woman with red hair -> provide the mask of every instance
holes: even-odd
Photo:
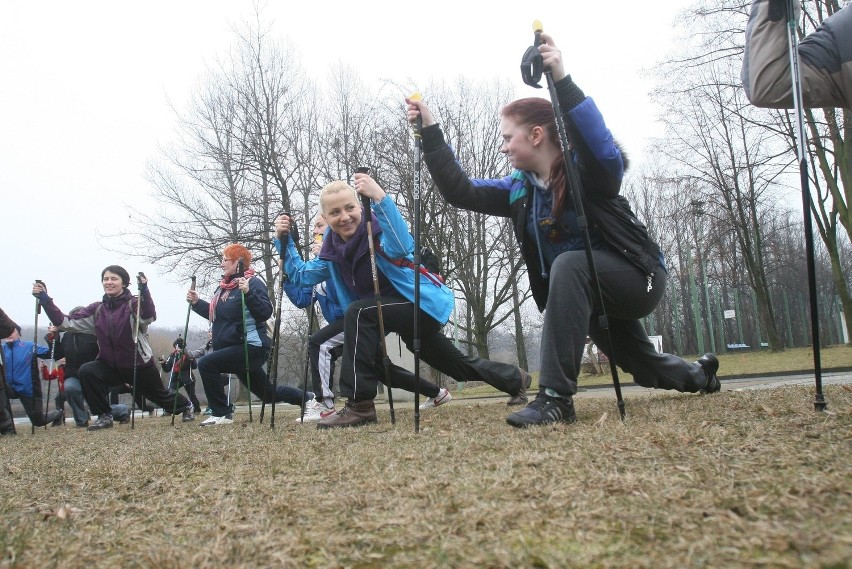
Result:
[[[227,246],[223,249],[221,266],[223,273],[222,280],[209,302],[200,299],[195,290],[189,290],[186,297],[194,312],[208,319],[211,323],[213,351],[200,358],[197,363],[212,415],[200,424],[204,426],[220,425],[233,423],[232,408],[228,401],[220,374],[235,373],[243,384],[250,385],[251,392],[268,403],[281,401],[301,406],[303,401],[313,401],[314,395],[310,392],[306,398],[301,390],[285,385],[278,386],[274,393],[263,366],[268,359],[271,343],[267,330],[266,323],[273,313],[273,307],[264,284],[255,274],[251,266],[252,255],[243,245],[234,243]],[[246,367],[246,350],[248,361],[248,371]],[[242,294],[246,298],[243,305]]]
[[[492,180],[470,179],[462,169],[427,106],[421,101],[407,100],[409,120],[422,119],[422,139],[424,158],[433,180],[448,203],[461,208],[512,219],[519,248],[527,266],[532,295],[544,315],[541,343],[540,391],[535,400],[524,409],[508,416],[506,422],[515,427],[574,422],[576,418],[572,396],[577,390],[577,379],[587,336],[591,336],[600,349],[643,386],[689,392],[716,392],[720,387],[717,377],[718,359],[711,353],[692,363],[668,354],[656,353],[639,320],[654,310],[665,291],[666,271],[662,253],[619,192],[628,160],[611,134],[594,102],[566,75],[560,53],[550,36],[542,33],[539,48],[544,69],[551,73],[566,126],[570,157],[579,170],[583,188],[577,188],[587,216],[590,241],[615,350],[614,355],[599,319],[601,309],[594,294],[581,221],[575,211],[566,178],[565,161],[551,102],[540,98],[523,98],[504,107],[501,118],[502,148],[514,170],[509,176]]]

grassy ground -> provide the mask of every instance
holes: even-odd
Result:
[[[618,421],[609,399],[578,400],[579,423],[516,431],[504,423],[506,408],[501,401],[484,404],[456,402],[422,415],[420,434],[414,434],[411,410],[400,409],[395,427],[381,411],[379,425],[331,432],[294,424],[295,411],[279,412],[275,432],[238,414],[235,425],[201,429],[195,422],[171,427],[168,419],[139,419],[133,432],[128,425],[93,433],[71,427],[53,428],[1,439],[0,567],[14,567],[338,567],[851,567],[852,551],[852,388],[827,386],[830,413],[814,413],[811,389],[795,387],[702,396],[665,393],[631,398],[627,423]]]

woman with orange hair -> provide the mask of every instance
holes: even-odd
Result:
[[[301,390],[283,385],[274,390],[263,367],[268,359],[271,343],[265,323],[273,314],[273,306],[262,281],[254,277],[255,273],[251,266],[252,254],[241,244],[230,244],[223,249],[222,260],[223,279],[209,302],[201,300],[195,290],[189,290],[186,297],[194,312],[210,320],[212,332],[212,351],[198,360],[198,366],[212,415],[200,424],[204,426],[229,424],[233,422],[232,409],[228,402],[220,374],[234,373],[257,396],[267,403],[282,401],[300,406],[304,400],[312,401],[314,397],[310,392],[305,399]],[[244,305],[240,293],[245,295]]]

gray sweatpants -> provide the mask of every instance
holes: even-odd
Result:
[[[584,251],[568,251],[559,255],[551,266],[548,298],[542,333],[540,385],[567,396],[576,394],[578,377],[587,336],[591,337],[600,350],[625,371],[632,374],[637,384],[647,387],[695,393],[706,385],[706,377],[701,367],[673,355],[657,352],[639,320],[653,311],[663,297],[667,277],[661,267],[655,276],[648,291],[648,280],[644,273],[617,252],[593,251],[615,350],[610,346],[605,333],[599,326],[600,309],[593,293],[591,275]]]

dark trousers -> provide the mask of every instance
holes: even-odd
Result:
[[[643,272],[618,253],[605,251],[593,251],[614,347],[614,352],[599,321],[600,308],[596,302],[585,251],[568,251],[559,255],[551,266],[548,298],[542,332],[540,386],[570,396],[577,392],[577,380],[588,335],[611,362],[632,375],[636,383],[645,387],[676,390],[683,392],[697,392],[706,384],[706,377],[700,365],[688,362],[676,356],[657,352],[639,320],[654,310],[664,295],[667,276],[661,267],[650,284]]]
[[[358,400],[375,399],[380,371],[376,364],[376,355],[381,349],[377,307],[374,299],[363,299],[352,303],[347,309],[344,321],[344,349],[341,361],[341,395]],[[459,381],[483,381],[506,393],[515,394],[521,389],[521,375],[518,366],[463,355],[441,331],[441,325],[422,310],[419,315],[420,331],[420,358],[432,367]],[[398,334],[409,349],[413,349],[413,303],[397,296],[382,297],[382,314],[385,333],[394,332]],[[414,384],[413,375],[405,370]]]
[[[52,422],[61,417],[61,411],[51,411],[45,416],[42,406],[42,397],[35,398],[27,396],[19,395],[19,399],[29,419],[33,426],[40,427]]]
[[[128,393],[132,393],[132,380],[129,388],[127,384],[115,385],[109,388],[109,401],[111,406],[120,404],[119,397],[121,394]],[[155,411],[156,407],[147,402],[145,397],[137,388],[136,403],[137,408],[149,413]],[[171,411],[171,405],[167,408]]]
[[[196,395],[195,380],[189,371],[189,373],[177,375],[170,373],[169,376],[169,389],[176,391],[181,387],[183,387],[189,400],[193,403],[195,413],[201,412],[200,403]],[[171,412],[170,407],[167,411]]]
[[[309,338],[309,346],[315,390],[319,402],[321,392],[326,398],[334,396],[331,390],[331,380],[334,370],[334,362],[343,353],[344,331],[344,319],[339,319],[320,330]],[[414,393],[418,390],[418,383],[413,373],[395,364],[388,360],[388,368],[386,373],[384,366],[384,357],[379,344],[374,363],[374,372],[378,381],[390,387],[401,389]],[[428,397],[436,397],[441,389],[433,383],[421,377],[419,385],[419,393]],[[316,387],[318,381],[322,391],[318,391]]]
[[[6,390],[5,385],[0,386],[0,433],[5,434],[16,432],[14,421],[11,410],[10,398]]]
[[[248,345],[249,376],[245,373],[246,366],[244,345],[237,345],[216,350],[205,355],[197,361],[198,367],[210,407],[214,416],[223,416],[231,412],[225,390],[220,374],[235,373],[244,385],[249,385],[248,379],[250,379],[250,390],[253,394],[266,403],[283,402],[301,406],[305,395],[300,389],[285,385],[280,385],[275,389],[263,367],[268,358],[268,350],[263,347]],[[307,397],[313,397],[312,393]]]
[[[83,392],[91,413],[99,415],[111,413],[111,409],[108,394],[109,388],[115,386],[133,385],[134,373],[132,369],[128,370],[114,368],[99,360],[95,360],[81,366],[78,373],[83,388]],[[163,386],[159,373],[154,365],[138,367],[136,373],[136,383],[137,399],[141,396],[151,401],[158,406],[167,409],[171,409],[174,403],[174,396],[178,398],[177,409],[180,413],[192,405],[185,397],[170,391]]]

